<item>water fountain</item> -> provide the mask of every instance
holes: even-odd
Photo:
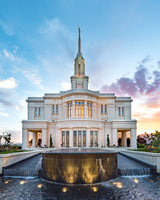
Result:
[[[80,149],[82,148],[76,149],[69,149],[65,148],[67,149],[62,149],[48,152],[42,153],[42,177],[48,180],[49,180],[60,183],[79,184],[88,184],[102,182],[112,179],[116,177],[118,173],[117,164],[117,153],[110,151],[103,150],[99,149]]]

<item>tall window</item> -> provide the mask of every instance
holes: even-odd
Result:
[[[120,117],[121,113],[121,107],[118,107],[118,114]]]
[[[58,109],[58,105],[56,105],[56,111],[57,115],[59,111]]]
[[[101,105],[101,114],[107,114],[107,105]]]
[[[107,105],[105,105],[105,115],[107,112]]]
[[[98,131],[90,131],[90,147],[98,147]]]
[[[124,116],[124,107],[122,107],[122,116]]]
[[[72,102],[70,103],[68,103],[68,118],[72,118],[73,108]]]
[[[41,108],[40,107],[36,107],[35,110],[35,115],[36,117],[41,115]]]
[[[118,115],[120,116],[124,116],[124,107],[118,107]]]
[[[103,114],[103,105],[101,105],[101,114]]]
[[[80,66],[82,65],[78,64],[78,73],[79,77],[81,75]]]
[[[93,147],[93,131],[90,131],[90,146]]]
[[[81,147],[81,131],[78,131],[78,147]]]
[[[86,147],[86,131],[83,131],[83,147]]]
[[[61,146],[64,147],[69,147],[69,131],[62,131],[62,142]]]
[[[75,102],[75,110],[76,118],[84,118],[84,102]]]
[[[58,114],[59,110],[59,109],[58,105],[53,105],[52,108],[52,113],[54,114]]]
[[[80,131],[82,130],[77,130],[79,131],[73,131],[73,146],[76,147],[86,147],[86,131],[84,130]]]
[[[76,147],[77,147],[77,131],[74,131],[73,134],[73,146]]]
[[[52,109],[53,115],[55,112],[55,105],[53,105]]]
[[[87,102],[87,118],[92,118],[92,103]]]

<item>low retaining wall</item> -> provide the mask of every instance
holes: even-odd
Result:
[[[2,168],[14,164],[18,162],[26,159],[35,155],[39,154],[42,151],[38,150],[35,150],[37,151],[22,152],[16,153],[4,154],[0,154],[0,176],[2,173]]]
[[[121,154],[125,155],[140,161],[145,163],[148,164],[155,166],[156,166],[158,174],[159,172],[160,174],[160,153],[156,153],[144,152],[134,151],[128,150],[124,150],[120,152],[122,153]]]

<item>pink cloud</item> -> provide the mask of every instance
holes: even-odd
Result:
[[[142,60],[140,65],[137,67],[137,71],[134,74],[133,78],[123,77],[120,78],[115,82],[110,85],[103,85],[101,91],[104,92],[111,92],[117,94],[115,95],[120,95],[124,96],[128,95],[134,97],[140,97],[141,95],[150,96],[154,96],[160,94],[160,69],[158,70],[154,70],[151,72],[150,73],[146,65],[150,61],[150,57],[148,56]],[[160,65],[159,63],[158,61],[158,65]]]

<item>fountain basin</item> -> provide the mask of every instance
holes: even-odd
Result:
[[[117,164],[117,153],[115,152],[102,150],[100,149],[59,149],[61,150],[57,150],[49,152],[42,153],[42,177],[48,180],[50,180],[55,182],[73,184],[88,184],[102,182],[116,177],[118,173]]]

